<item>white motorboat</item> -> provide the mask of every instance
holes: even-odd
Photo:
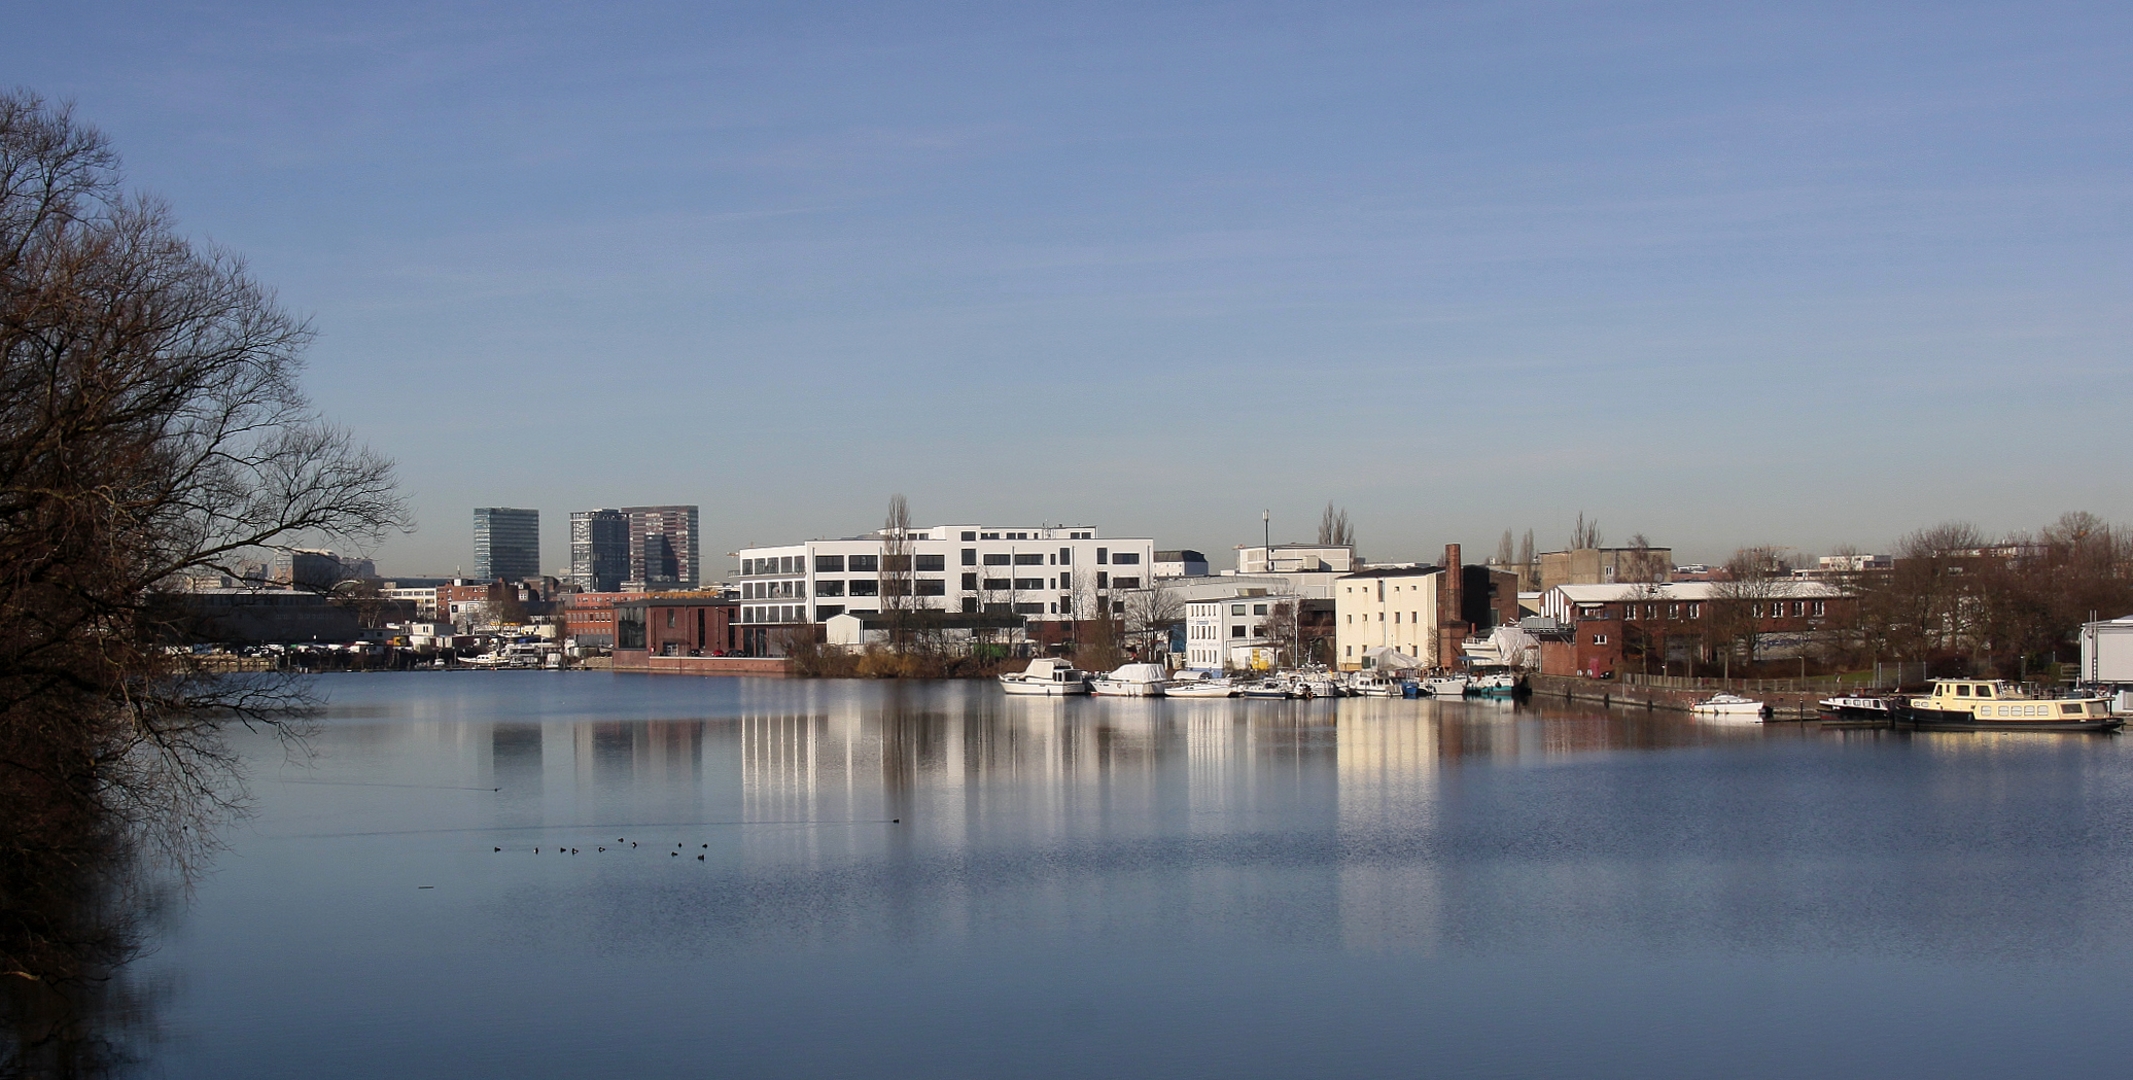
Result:
[[[1060,696],[1085,694],[1090,692],[1086,674],[1063,661],[1041,658],[1033,660],[1023,672],[999,675],[999,680],[1005,693],[1014,696]]]
[[[1137,663],[1126,665],[1092,680],[1090,693],[1100,696],[1140,697],[1159,697],[1165,695],[1168,673],[1162,666],[1149,663]]]
[[[1284,681],[1273,679],[1266,679],[1258,682],[1245,684],[1241,687],[1239,696],[1245,698],[1268,699],[1285,699],[1295,696],[1290,687]]]
[[[1435,697],[1463,698],[1470,680],[1465,675],[1437,675],[1428,677],[1422,680],[1422,691]]]
[[[1285,673],[1291,689],[1299,696],[1314,698],[1338,698],[1347,694],[1346,689],[1334,678],[1323,670],[1307,669]]]
[[[1690,709],[1691,714],[1702,717],[1741,720],[1759,720],[1767,708],[1762,702],[1728,693],[1719,693],[1693,704]]]
[[[1176,672],[1164,688],[1164,696],[1179,698],[1227,698],[1239,696],[1242,689],[1225,677],[1219,677],[1203,671],[1188,669]]]
[[[1465,689],[1465,694],[1488,697],[1506,697],[1515,693],[1517,685],[1516,675],[1508,671],[1495,671],[1473,677]]]
[[[1358,696],[1387,698],[1404,696],[1404,681],[1368,672],[1352,674],[1348,684],[1350,691]]]

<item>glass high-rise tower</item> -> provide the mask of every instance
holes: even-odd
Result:
[[[513,582],[540,576],[539,513],[537,509],[487,507],[474,509],[475,579],[482,581],[504,580]]]
[[[570,527],[572,584],[581,590],[599,592],[616,592],[631,575],[631,544],[629,515],[613,508],[572,513]]]

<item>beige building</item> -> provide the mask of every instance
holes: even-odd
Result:
[[[1439,566],[1372,569],[1335,580],[1335,659],[1342,670],[1359,670],[1370,650],[1393,648],[1434,668],[1447,663],[1440,655],[1439,597],[1444,569]]]
[[[1595,585],[1625,583],[1663,583],[1669,581],[1673,565],[1671,548],[1658,547],[1619,547],[1615,548],[1587,548],[1542,553],[1538,556],[1540,579],[1538,590],[1544,593],[1561,585]]]

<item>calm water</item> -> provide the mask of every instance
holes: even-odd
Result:
[[[2133,767],[2124,738],[1814,732],[1794,726],[1712,727],[1674,714],[1487,703],[1008,701],[993,686],[720,680],[510,672],[327,676],[333,706],[308,764],[287,764],[273,742],[249,742],[260,809],[136,975],[163,990],[150,1071],[173,1076],[810,1076],[2125,1076],[2133,1043],[2123,1015],[2133,984]]]

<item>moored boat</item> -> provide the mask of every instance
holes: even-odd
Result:
[[[1858,695],[1841,695],[1823,699],[1818,702],[1821,718],[1826,721],[1888,723],[1892,718],[1888,700],[1882,697]]]
[[[1227,698],[1239,696],[1241,689],[1228,678],[1213,675],[1204,671],[1186,669],[1175,673],[1164,689],[1165,696],[1179,698]]]
[[[1423,679],[1421,683],[1423,691],[1431,696],[1443,698],[1463,698],[1470,680],[1465,675],[1435,675]]]
[[[1893,699],[1891,710],[1897,723],[1922,730],[1977,731],[2096,732],[2116,731],[2124,725],[2125,719],[2110,715],[2109,700],[2101,696],[2044,696],[2028,692],[2003,680],[1937,679],[1927,695]]]
[[[1041,658],[1032,661],[1023,672],[1004,674],[998,677],[1005,693],[1014,696],[1061,696],[1086,694],[1089,688],[1086,674],[1062,661]]]
[[[1090,692],[1098,696],[1143,697],[1159,697],[1165,695],[1168,672],[1162,666],[1149,663],[1126,664],[1091,681]]]
[[[1767,708],[1763,702],[1728,693],[1718,693],[1692,705],[1690,711],[1692,715],[1706,718],[1748,721],[1759,721]]]
[[[1239,696],[1244,698],[1265,699],[1286,699],[1296,695],[1284,681],[1273,679],[1266,679],[1241,686]]]
[[[1467,695],[1487,697],[1506,697],[1513,696],[1517,688],[1516,676],[1508,671],[1495,671],[1472,677],[1464,691]]]

